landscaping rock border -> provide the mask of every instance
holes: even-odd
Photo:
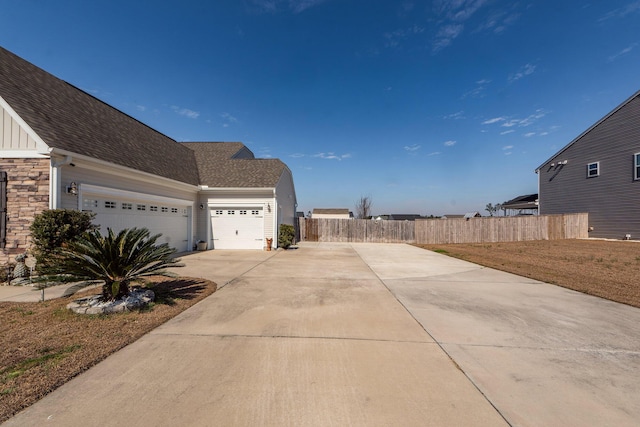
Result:
[[[98,314],[106,314],[123,312],[138,309],[155,300],[155,293],[148,289],[135,288],[130,291],[130,295],[123,299],[112,301],[104,301],[101,295],[95,295],[75,300],[65,306],[70,310],[79,314],[87,314],[91,315]]]

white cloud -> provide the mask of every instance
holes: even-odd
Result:
[[[321,153],[314,154],[313,157],[318,158],[330,160],[336,160],[340,161],[344,159],[352,157],[351,156],[351,154],[336,155],[335,153],[331,152],[323,153],[325,152]]]
[[[523,136],[528,138],[536,135],[536,133],[534,132],[527,132],[529,133],[525,133]]]
[[[443,115],[443,119],[452,119],[454,120],[465,119],[464,112],[465,111],[461,111],[454,113],[444,116]]]
[[[327,0],[289,0],[289,6],[291,10],[295,13],[299,13],[305,10],[318,5],[326,1]]]
[[[510,83],[512,83],[523,78],[523,77],[528,76],[534,73],[536,69],[537,65],[527,64],[523,66],[515,73],[516,74],[510,75],[508,79]]]
[[[518,125],[522,127],[531,125],[532,124],[538,120],[546,116],[548,112],[542,109],[537,109],[536,112],[527,117],[526,118],[519,121]]]
[[[434,9],[441,23],[437,31],[433,42],[432,49],[433,53],[436,53],[448,46],[464,31],[464,23],[485,4],[488,0],[436,0],[434,3]]]
[[[385,47],[394,48],[400,45],[402,41],[413,36],[423,33],[426,28],[418,25],[413,25],[413,26],[389,32],[384,33],[383,35],[386,40]]]
[[[438,151],[435,152],[432,152],[427,155],[430,156],[434,156],[439,155],[442,153]]]
[[[140,105],[136,105],[136,109],[139,111],[143,112],[147,110],[146,106]]]
[[[506,146],[505,146],[501,149],[504,150],[509,150],[513,149],[513,145],[508,145]]]
[[[441,50],[450,45],[454,39],[458,37],[462,32],[465,26],[461,24],[450,24],[445,26],[441,27],[437,35],[432,49],[434,53],[436,53]]]
[[[300,158],[305,157],[305,155],[301,153],[296,153],[289,155],[289,157],[296,158]]]
[[[269,13],[275,13],[282,9],[286,9],[287,8],[296,14],[303,12],[305,10],[323,3],[327,0],[250,0],[250,2],[258,12]]]
[[[625,55],[632,51],[637,45],[639,43],[634,43],[611,56],[608,59],[609,63],[614,61],[620,57]]]
[[[500,135],[504,135],[508,134],[513,133],[516,131],[514,130],[508,130],[501,132]]]
[[[520,6],[516,3],[511,6],[511,10],[500,10],[492,12],[477,29],[478,32],[483,31],[491,31],[496,34],[500,34],[517,21],[521,15],[521,13],[515,10]]]
[[[640,1],[637,0],[630,3],[623,7],[612,10],[599,19],[598,21],[601,22],[611,19],[618,18],[623,18],[629,15],[640,11]]]
[[[443,145],[449,147],[453,146],[458,142],[454,140],[447,140],[449,141],[445,141]]]
[[[486,87],[490,82],[491,84],[491,80],[486,79],[482,79],[477,81],[476,82],[476,87],[463,94],[462,97],[463,99],[469,97],[478,98],[482,98],[486,89]]]
[[[485,122],[482,122],[483,125],[487,125],[496,123],[501,122],[506,120],[506,118],[504,117],[496,117],[483,121]]]
[[[501,123],[501,127],[509,128],[514,127],[526,127],[531,125],[547,115],[549,112],[543,109],[538,109],[532,114],[522,119],[516,118],[510,118],[503,116],[493,118],[486,120],[481,123],[484,125],[488,125],[492,124]],[[501,132],[502,135],[514,132],[513,130]]]
[[[420,149],[422,145],[414,144],[410,146],[404,146],[404,150],[408,151],[409,152],[414,152]]]
[[[237,123],[238,121],[238,119],[230,114],[226,112],[225,112],[220,115],[220,116],[227,121],[233,123]]]
[[[187,117],[191,119],[197,119],[200,115],[200,113],[186,108],[181,108],[177,106],[171,106],[172,110],[178,114]]]
[[[231,124],[235,124],[239,122],[239,120],[228,112],[224,112],[219,116],[225,121],[222,125],[222,127],[226,128],[230,126]]]

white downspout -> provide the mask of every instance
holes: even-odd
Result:
[[[273,214],[273,218],[274,228],[273,226],[274,234],[273,238],[274,242],[274,248],[278,248],[278,232],[279,234],[278,225],[278,209],[276,193],[276,189],[274,187],[273,192],[273,211],[272,209]]]
[[[60,208],[61,204],[61,196],[60,192],[62,175],[60,169],[61,167],[72,163],[72,156],[66,155],[63,159],[56,161],[52,156],[50,164],[50,178],[49,182],[50,186],[49,191],[50,196],[49,203],[49,209],[56,209]]]

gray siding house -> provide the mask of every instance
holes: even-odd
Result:
[[[622,239],[640,239],[640,90],[572,141],[537,168],[539,188],[539,214],[589,213],[590,237]]]

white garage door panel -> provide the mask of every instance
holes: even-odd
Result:
[[[183,207],[142,202],[138,203],[112,198],[107,199],[86,197],[83,201],[83,209],[96,213],[95,223],[100,225],[100,230],[104,235],[109,227],[116,232],[126,228],[147,228],[152,235],[161,234],[157,241],[158,244],[166,243],[180,251],[188,251],[188,218],[187,209]]]
[[[227,207],[223,208],[213,208],[211,214],[213,241],[213,249],[263,249],[264,244],[263,235],[263,213],[261,208],[241,207],[243,208]]]

